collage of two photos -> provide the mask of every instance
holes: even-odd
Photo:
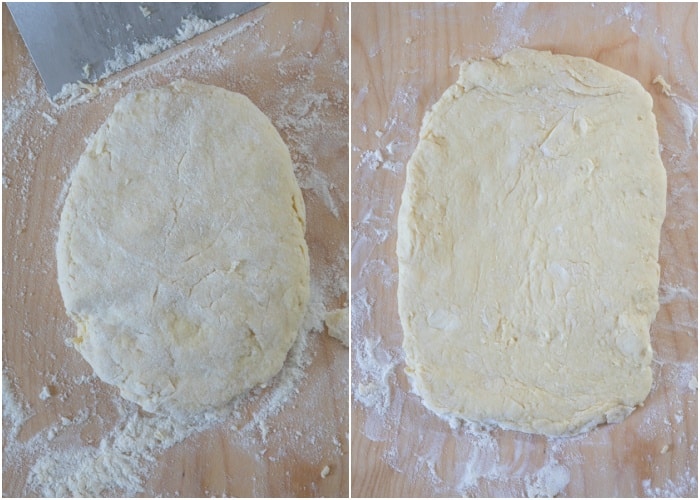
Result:
[[[458,3],[352,2],[324,3],[35,3],[3,3],[3,275],[3,497],[326,497],[339,498],[697,496],[697,4]]]

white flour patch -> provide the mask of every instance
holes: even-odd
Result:
[[[652,486],[652,482],[649,478],[642,481],[643,491],[646,497],[681,498],[687,497],[688,498],[694,497],[697,493],[698,484],[697,483],[697,476],[694,476],[690,471],[686,470],[682,475],[679,480],[673,481],[669,479],[663,482],[661,486]]]
[[[678,300],[692,300],[697,298],[696,295],[692,290],[685,286],[679,285],[674,285],[666,283],[662,283],[660,286],[660,291],[659,300],[660,304],[666,304],[674,302]]]
[[[23,66],[20,75],[20,79],[24,84],[15,95],[3,100],[3,114],[2,125],[3,137],[8,137],[12,134],[17,133],[18,125],[27,118],[27,115],[33,112],[32,106],[38,103],[40,99],[39,87],[40,83],[35,72],[29,70]]]
[[[380,347],[379,339],[372,341],[366,338],[359,338],[353,345],[354,359],[358,369],[357,376],[353,378],[354,391],[356,400],[366,406],[376,410],[381,414],[385,414],[390,406],[392,389],[396,382],[394,371],[399,363],[392,354]]]
[[[498,30],[497,41],[492,47],[494,56],[497,57],[508,51],[515,46],[527,46],[534,30],[523,23],[523,19],[528,9],[528,4],[520,3],[501,3],[495,5],[493,9],[494,19]]]
[[[624,16],[629,22],[629,27],[630,31],[636,34],[639,34],[640,27],[639,26],[640,21],[642,21],[643,15],[641,8],[632,4],[627,4],[622,7],[622,12]]]
[[[569,469],[558,464],[549,464],[539,470],[535,475],[530,477],[526,489],[527,496],[532,498],[539,497],[552,498],[557,495],[562,493],[570,481],[570,474]]]
[[[677,106],[687,144],[690,144],[691,139],[696,132],[696,127],[698,115],[697,109],[691,106],[691,105],[679,98],[674,98],[674,101]]]
[[[5,372],[3,370],[2,379],[2,418],[8,422],[7,426],[3,425],[3,429],[8,431],[9,436],[5,435],[6,441],[12,442],[12,438],[17,436],[25,422],[30,418],[30,414],[26,404],[17,399],[16,391]]]

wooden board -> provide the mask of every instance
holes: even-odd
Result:
[[[353,497],[490,496],[553,495],[570,496],[697,496],[697,389],[692,388],[697,366],[697,4],[451,4],[353,4],[351,19],[351,119],[353,356],[352,361],[352,493]],[[582,437],[557,440],[514,432],[473,433],[464,428],[454,429],[424,408],[417,396],[411,393],[403,370],[402,335],[397,310],[396,220],[405,178],[405,166],[416,144],[423,115],[457,77],[459,62],[472,57],[495,57],[517,46],[590,57],[638,79],[653,97],[664,163],[668,174],[667,218],[662,228],[660,310],[652,327],[654,386],[644,406],[620,424],[600,428]],[[671,86],[674,96],[665,96],[652,81],[660,73]]]
[[[8,11],[3,4],[3,399],[9,418],[3,418],[3,496],[41,495],[41,490],[26,486],[30,469],[41,459],[67,457],[63,475],[75,475],[78,464],[61,452],[76,448],[97,458],[110,455],[120,439],[129,437],[128,422],[146,423],[147,415],[134,420],[138,407],[121,401],[116,390],[91,376],[92,369],[64,340],[73,335],[74,327],[66,317],[56,280],[55,243],[59,216],[68,176],[85,146],[85,140],[103,122],[117,100],[131,91],[163,84],[182,77],[244,93],[270,117],[289,146],[306,203],[313,281],[319,285],[315,299],[330,310],[347,304],[348,149],[348,44],[349,7],[344,4],[269,4],[102,81],[100,95],[83,103],[60,107],[52,106]],[[142,496],[348,496],[348,349],[320,332],[311,332],[301,355],[304,377],[296,379],[280,412],[245,430],[234,429],[246,425],[246,416],[267,409],[259,396],[255,407],[242,405],[241,416],[195,433],[176,445],[142,453],[142,458],[154,457],[155,463],[137,472]],[[329,466],[327,477],[320,477],[325,466]],[[107,447],[97,452],[102,439]],[[120,494],[120,489],[102,492]]]

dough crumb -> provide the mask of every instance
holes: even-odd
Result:
[[[692,390],[693,391],[697,391],[698,387],[698,381],[696,376],[691,376],[691,377],[688,384],[688,388]]]
[[[144,5],[139,5],[139,9],[144,17],[144,18],[148,18],[151,14],[151,13],[150,9],[146,6]]]
[[[99,94],[99,87],[95,84],[91,84],[85,83],[81,81],[78,81],[77,84],[79,88],[87,90],[89,95],[95,95]]]
[[[669,450],[669,446],[668,444],[664,444],[660,451],[661,454],[666,454]]]
[[[676,94],[672,92],[670,84],[665,80],[663,76],[659,74],[654,79],[651,84],[655,84],[660,85],[661,93],[669,97],[675,96]]]
[[[325,313],[324,321],[327,327],[328,335],[337,339],[346,347],[349,347],[348,307],[340,309],[336,309]]]
[[[409,45],[413,42],[413,38],[409,36],[405,40],[405,44]]]
[[[324,479],[329,475],[330,471],[330,467],[327,465],[325,465],[320,474],[322,476],[320,477]]]

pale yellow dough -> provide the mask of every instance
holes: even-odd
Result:
[[[207,411],[219,407],[278,373],[297,335],[309,296],[309,260],[305,238],[305,211],[302,195],[295,179],[288,150],[268,118],[245,96],[214,87],[181,80],[161,88],[132,93],[118,102],[112,114],[91,139],[74,172],[61,217],[57,246],[58,280],[68,314],[78,324],[74,345],[104,381],[117,386],[123,396],[150,411],[170,413]]]
[[[437,413],[516,430],[557,436],[583,433],[604,422],[619,422],[646,398],[652,384],[650,326],[658,309],[660,227],[665,215],[666,176],[661,160],[651,97],[635,79],[591,60],[518,48],[498,59],[464,62],[457,83],[448,89],[424,119],[417,148],[410,161],[398,220],[399,304],[408,374],[425,404]]]
[[[337,309],[326,312],[324,316],[324,321],[326,325],[328,333],[331,337],[335,338],[341,342],[345,347],[349,347],[349,327],[348,323],[349,319],[348,312],[348,307]]]

